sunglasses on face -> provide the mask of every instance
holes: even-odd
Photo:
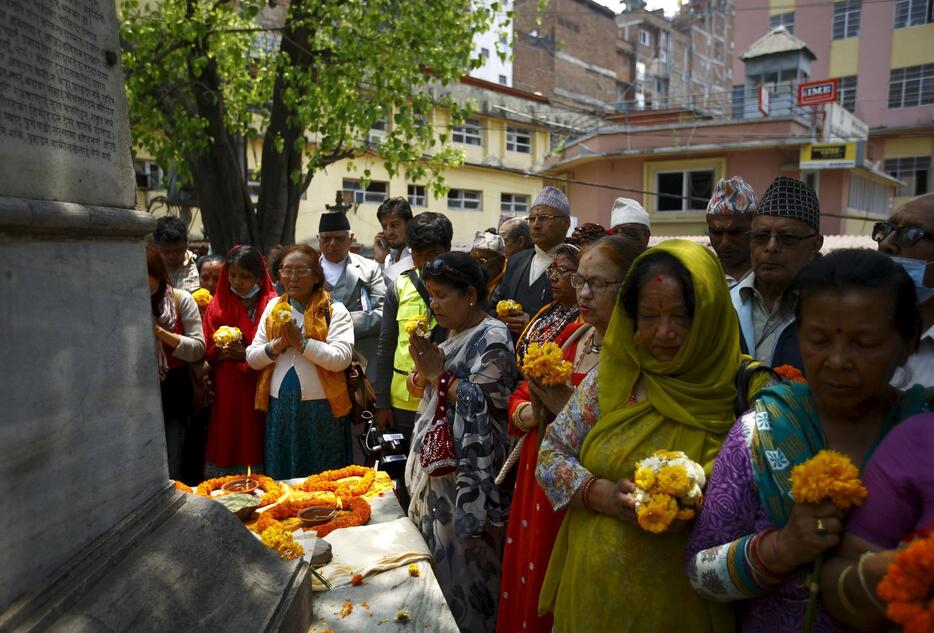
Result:
[[[561,267],[549,266],[546,270],[546,277],[551,281],[556,282],[561,278],[576,271],[567,268]]]
[[[457,269],[447,264],[439,258],[433,260],[424,266],[424,276],[451,276],[469,285],[473,285],[474,281],[468,274]]]
[[[757,246],[764,246],[768,244],[773,237],[780,246],[790,248],[797,247],[802,241],[816,236],[816,233],[802,235],[794,233],[784,232],[772,233],[768,231],[761,230],[748,232],[751,243]]]
[[[874,223],[872,234],[873,240],[880,243],[893,234],[893,240],[895,245],[902,248],[913,246],[922,239],[934,239],[934,234],[928,232],[923,228],[916,225],[908,225],[898,226],[891,222],[886,221]]]

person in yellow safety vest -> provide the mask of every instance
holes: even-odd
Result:
[[[450,219],[438,213],[424,212],[415,216],[406,225],[406,239],[412,257],[403,259],[386,271],[387,287],[377,351],[377,363],[374,387],[376,399],[375,420],[382,430],[391,428],[404,435],[404,450],[408,450],[420,398],[412,396],[406,387],[407,376],[415,367],[409,354],[408,337],[405,326],[411,318],[420,315],[428,317],[430,327],[435,328],[436,322],[430,313],[428,294],[420,278],[420,270],[425,264],[451,248],[453,229]]]

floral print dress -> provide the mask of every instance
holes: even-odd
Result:
[[[506,413],[507,399],[516,382],[515,357],[509,332],[502,322],[488,317],[481,323],[450,338],[440,345],[445,357],[445,370],[458,380],[456,405],[447,413],[455,447],[457,466],[454,473],[430,478],[420,466],[421,441],[430,426],[438,400],[436,390],[429,384],[421,402],[406,470],[406,483],[411,496],[409,516],[422,533],[434,558],[435,572],[449,607],[461,631],[481,633],[495,630],[501,569],[501,556],[505,525],[508,515],[510,490],[498,488],[494,481],[509,451]]]

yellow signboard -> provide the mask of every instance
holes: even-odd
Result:
[[[800,169],[808,169],[851,168],[857,166],[857,151],[858,143],[815,144],[802,145],[800,152]]]

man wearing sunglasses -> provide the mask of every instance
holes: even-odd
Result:
[[[752,272],[731,290],[731,296],[740,321],[742,351],[772,368],[787,364],[803,370],[793,312],[781,299],[799,271],[818,256],[823,242],[820,232],[820,211],[818,198],[814,190],[802,181],[780,175],[766,190],[753,217],[749,235]]]
[[[922,333],[920,345],[903,368],[897,370],[892,382],[894,386],[902,388],[915,384],[921,384],[928,388],[934,386],[934,192],[911,200],[895,212],[888,221],[876,223],[873,228],[872,237],[878,244],[879,251],[889,254],[905,269],[914,283],[922,319]]]
[[[513,336],[517,338],[533,315],[553,300],[545,269],[553,262],[556,249],[563,243],[570,227],[570,203],[566,195],[557,188],[549,186],[544,188],[533,202],[528,220],[534,246],[532,250],[521,251],[509,257],[502,280],[491,297],[490,308],[493,315],[498,301],[510,299],[522,305],[523,312],[501,317]]]

